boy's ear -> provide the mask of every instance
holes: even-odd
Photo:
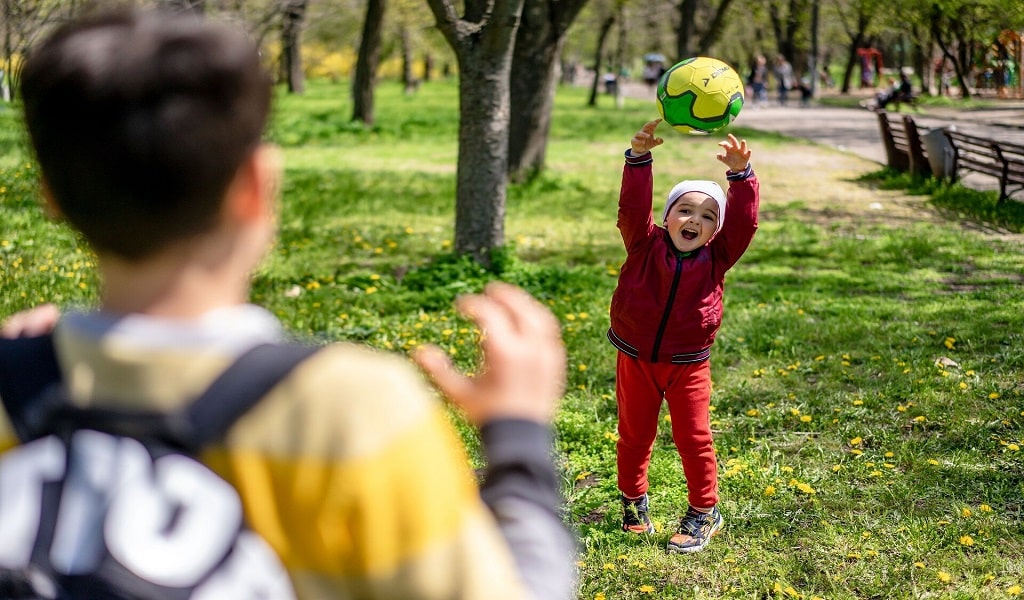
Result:
[[[250,154],[237,173],[235,179],[229,187],[226,208],[232,216],[244,221],[266,217],[273,217],[276,212],[276,207],[282,173],[282,156],[279,148],[270,144],[262,144]]]

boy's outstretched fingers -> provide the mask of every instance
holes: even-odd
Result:
[[[421,346],[414,355],[415,360],[442,393],[463,410],[470,421],[478,426],[498,418],[517,418],[546,423],[551,421],[564,388],[566,373],[566,358],[558,321],[551,312],[522,289],[507,284],[492,283],[480,294],[464,296],[457,301],[459,311],[475,322],[480,329],[483,360],[479,373],[471,377],[459,373],[443,350],[433,346]]]
[[[631,150],[634,155],[639,155],[651,150],[653,148],[664,143],[664,139],[660,137],[656,137],[654,134],[655,129],[662,120],[661,118],[657,118],[646,123],[633,137],[631,144]]]

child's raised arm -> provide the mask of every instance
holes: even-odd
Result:
[[[738,141],[736,137],[730,133],[727,140],[719,143],[725,152],[716,155],[716,158],[727,166],[731,171],[735,172],[744,171],[749,163],[751,152],[748,148],[746,140]]]
[[[654,135],[655,129],[662,119],[659,118],[648,122],[634,135],[631,141],[631,152],[633,156],[639,156],[662,144],[664,140]]]

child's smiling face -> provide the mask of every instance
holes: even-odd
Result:
[[[719,205],[713,198],[703,193],[694,191],[683,195],[673,204],[669,211],[664,224],[676,249],[682,252],[687,252],[695,250],[707,244],[716,231],[719,217]]]

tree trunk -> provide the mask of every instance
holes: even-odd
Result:
[[[401,24],[399,33],[402,56],[402,80],[404,93],[411,94],[416,91],[418,83],[413,74],[413,63],[412,46],[408,28],[405,24]]]
[[[509,85],[513,48],[524,0],[464,0],[465,18],[458,18],[454,0],[428,0],[438,26],[458,57],[460,112],[458,161],[456,179],[455,250],[457,254],[469,255],[485,266],[492,266],[492,251],[504,245],[504,234],[510,110],[510,92]]]
[[[371,125],[375,122],[374,107],[374,94],[376,82],[376,76],[380,57],[382,28],[386,6],[386,0],[368,0],[366,13],[352,85],[353,111],[352,120],[362,122],[367,125]]]
[[[680,22],[677,32],[677,58],[680,60],[693,56],[693,42],[695,35],[695,23],[698,0],[682,0],[679,5]]]
[[[301,36],[307,4],[307,0],[290,0],[283,6],[282,25],[282,68],[289,92],[295,94],[302,94],[304,90],[304,77],[302,63]]]
[[[566,33],[587,0],[525,0],[521,23],[516,35],[510,75],[509,176],[512,181],[523,181],[544,168],[558,73],[556,69]]]
[[[602,77],[602,61],[604,53],[604,48],[606,44],[608,35],[615,22],[616,18],[614,14],[609,14],[601,25],[594,60],[594,78],[592,83],[588,106],[596,106],[597,102],[598,86],[600,85]]]

